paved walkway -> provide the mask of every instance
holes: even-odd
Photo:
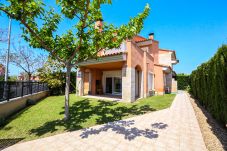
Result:
[[[82,151],[88,151],[92,150],[99,151],[138,151],[163,151],[182,151],[202,151],[206,149],[194,111],[186,94],[181,91],[176,97],[171,107],[167,109],[135,117],[129,119],[106,124],[92,127],[87,129],[71,132],[36,140],[14,145],[5,150],[21,151],[32,150],[45,150],[49,151],[53,150]]]

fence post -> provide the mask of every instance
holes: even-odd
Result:
[[[30,94],[32,94],[32,92],[33,82],[32,84],[30,80],[29,82],[30,90]]]
[[[16,90],[16,98],[17,96],[17,90],[18,84],[19,83],[15,82]]]
[[[7,82],[8,87],[7,90],[8,88],[7,97],[8,102],[10,98],[10,82]]]
[[[21,97],[23,97],[23,80],[21,83],[22,87],[21,92]]]

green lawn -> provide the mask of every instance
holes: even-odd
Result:
[[[66,122],[62,120],[64,116],[64,96],[52,96],[47,98],[35,105],[25,109],[17,114],[11,118],[5,126],[0,128],[0,139],[10,139],[14,140],[25,141],[39,138],[57,134],[68,131],[76,130],[112,121],[119,120],[145,113],[162,109],[167,108],[170,106],[175,96],[174,94],[167,94],[169,95],[151,97],[144,99],[142,99],[134,103],[127,103],[98,100],[96,99],[88,99],[71,95],[70,106],[70,120]]]

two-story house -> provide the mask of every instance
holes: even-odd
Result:
[[[88,95],[105,95],[116,96],[120,97],[123,101],[132,102],[139,98],[150,96],[155,94],[174,93],[177,91],[177,83],[173,77],[175,76],[175,72],[173,70],[173,65],[177,64],[178,62],[175,51],[169,50],[160,49],[158,41],[154,39],[154,33],[149,34],[149,38],[145,38],[140,36],[135,36],[133,39],[124,41],[119,48],[115,49],[108,50],[104,50],[99,53],[100,59],[92,59],[79,63],[79,67],[77,77],[77,95],[81,96]]]

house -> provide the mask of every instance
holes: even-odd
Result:
[[[135,36],[133,39],[124,41],[119,48],[108,50],[104,50],[99,53],[99,59],[92,59],[79,63],[77,78],[77,95],[81,96],[86,95],[105,95],[116,96],[120,97],[123,101],[132,102],[139,98],[142,98],[156,94],[161,95],[165,93],[177,93],[177,82],[175,79],[176,74],[173,70],[173,65],[177,64],[178,62],[175,51],[163,49],[159,48],[159,42],[154,39],[154,33],[149,34],[149,38],[145,38],[140,36]]]
[[[20,81],[28,81],[28,79],[29,79],[27,74],[25,73],[21,73],[19,74],[21,75],[17,76],[17,80]],[[36,75],[32,75],[30,78],[30,81],[34,81],[32,82],[36,81],[40,81],[40,77]]]

